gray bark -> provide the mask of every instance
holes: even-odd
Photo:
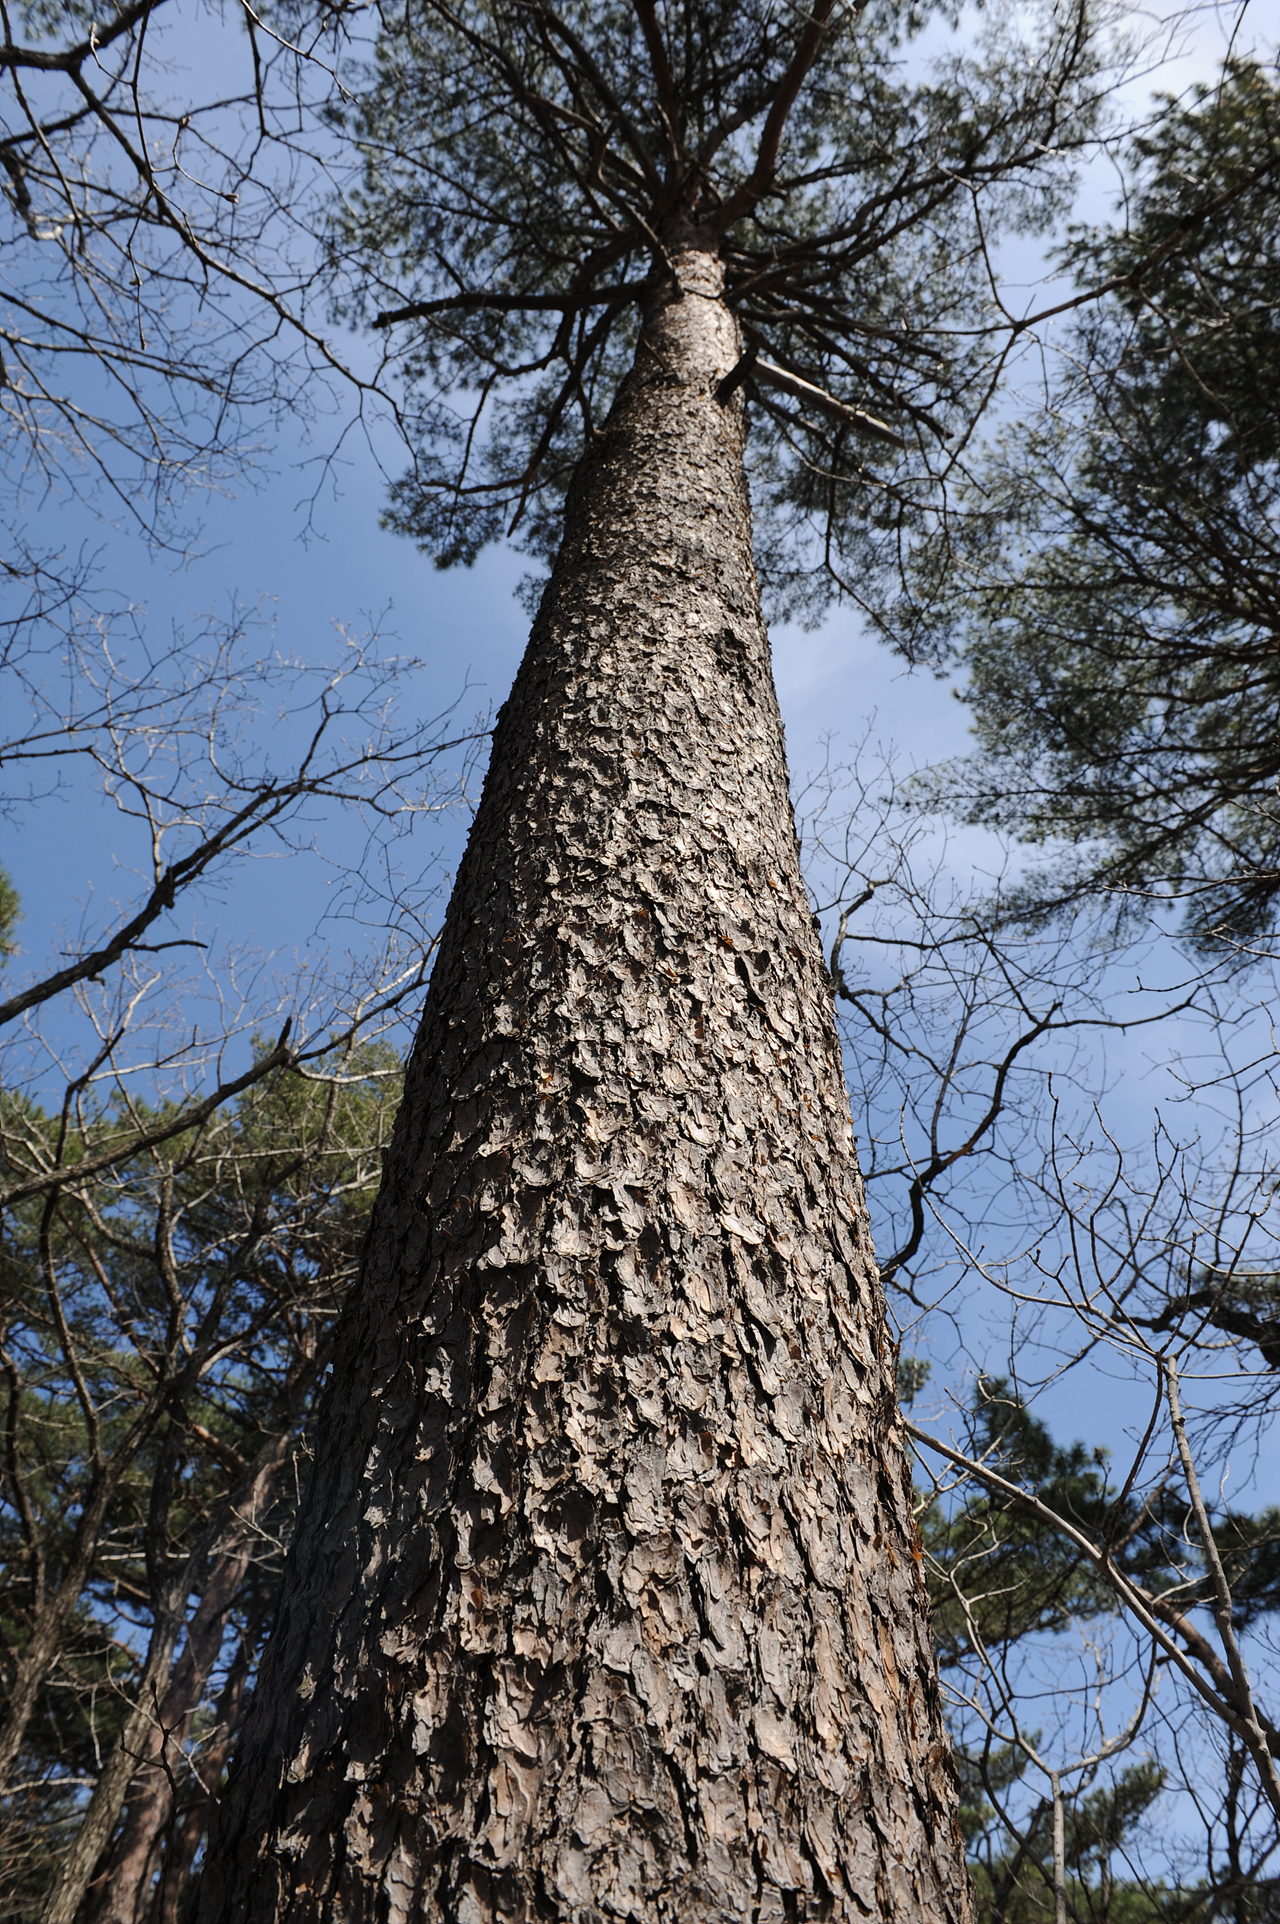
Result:
[[[676,260],[683,297],[658,300],[604,434],[571,489],[563,549],[496,735],[487,783],[452,901],[354,1305],[341,1338],[314,1479],[202,1888],[202,1921],[597,1920],[965,1919],[968,1899],[892,1370],[825,970],[799,867],[776,698],[753,568],[741,396],[715,398],[740,349],[713,258],[690,251]]]

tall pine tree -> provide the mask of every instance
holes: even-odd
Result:
[[[556,556],[518,678],[495,731],[489,775],[449,912],[357,1292],[343,1327],[279,1614],[203,1880],[202,1919],[278,1919],[963,1919],[968,1899],[893,1372],[821,950],[801,876],[754,552],[780,602],[811,608],[838,587],[857,593],[919,524],[937,470],[991,383],[979,322],[990,224],[1051,211],[1061,150],[1086,136],[1096,51],[1081,7],[1050,11],[1034,47],[988,46],[927,72],[905,33],[921,19],[889,5],[578,4],[416,0],[385,15],[372,82],[349,127],[368,164],[331,242],[364,311],[402,348],[416,460],[395,491],[392,518],[446,564],[507,531]]]

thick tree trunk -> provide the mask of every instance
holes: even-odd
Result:
[[[902,1437],[824,965],[800,874],[776,701],[752,560],[740,394],[722,406],[714,390],[739,355],[715,260],[691,251],[676,262],[684,296],[658,304],[603,437],[571,491],[563,549],[493,743],[492,765],[447,922],[354,1306],[335,1368],[314,1482],[201,1892],[203,1920],[574,1920],[963,1919],[967,1900]]]

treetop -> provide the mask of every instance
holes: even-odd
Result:
[[[601,428],[645,313],[684,247],[718,253],[745,350],[736,378],[752,402],[752,459],[763,571],[776,604],[813,609],[834,593],[860,594],[867,561],[885,561],[980,408],[993,376],[989,249],[1000,226],[1051,219],[1068,184],[1068,159],[1092,135],[1101,92],[1102,44],[1086,5],[1045,9],[1019,45],[1006,19],[965,50],[929,55],[924,39],[946,40],[953,9],[820,0],[809,12],[762,3],[547,5],[540,0],[420,1],[385,10],[367,81],[347,114],[365,168],[330,235],[338,296],[346,314],[381,331],[404,388],[413,466],[395,485],[387,519],[448,567],[507,534],[541,557],[554,549],[568,474]]]

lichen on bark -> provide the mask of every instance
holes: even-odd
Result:
[[[345,1323],[280,1610],[203,1880],[202,1920],[574,1920],[964,1920],[966,1886],[883,1309],[850,1125],[828,981],[799,866],[779,716],[752,560],[742,392],[717,398],[741,346],[713,254],[681,253],[644,324],[634,367],[569,493],[563,547],[493,742],[491,768],[450,908],[357,1293]]]

